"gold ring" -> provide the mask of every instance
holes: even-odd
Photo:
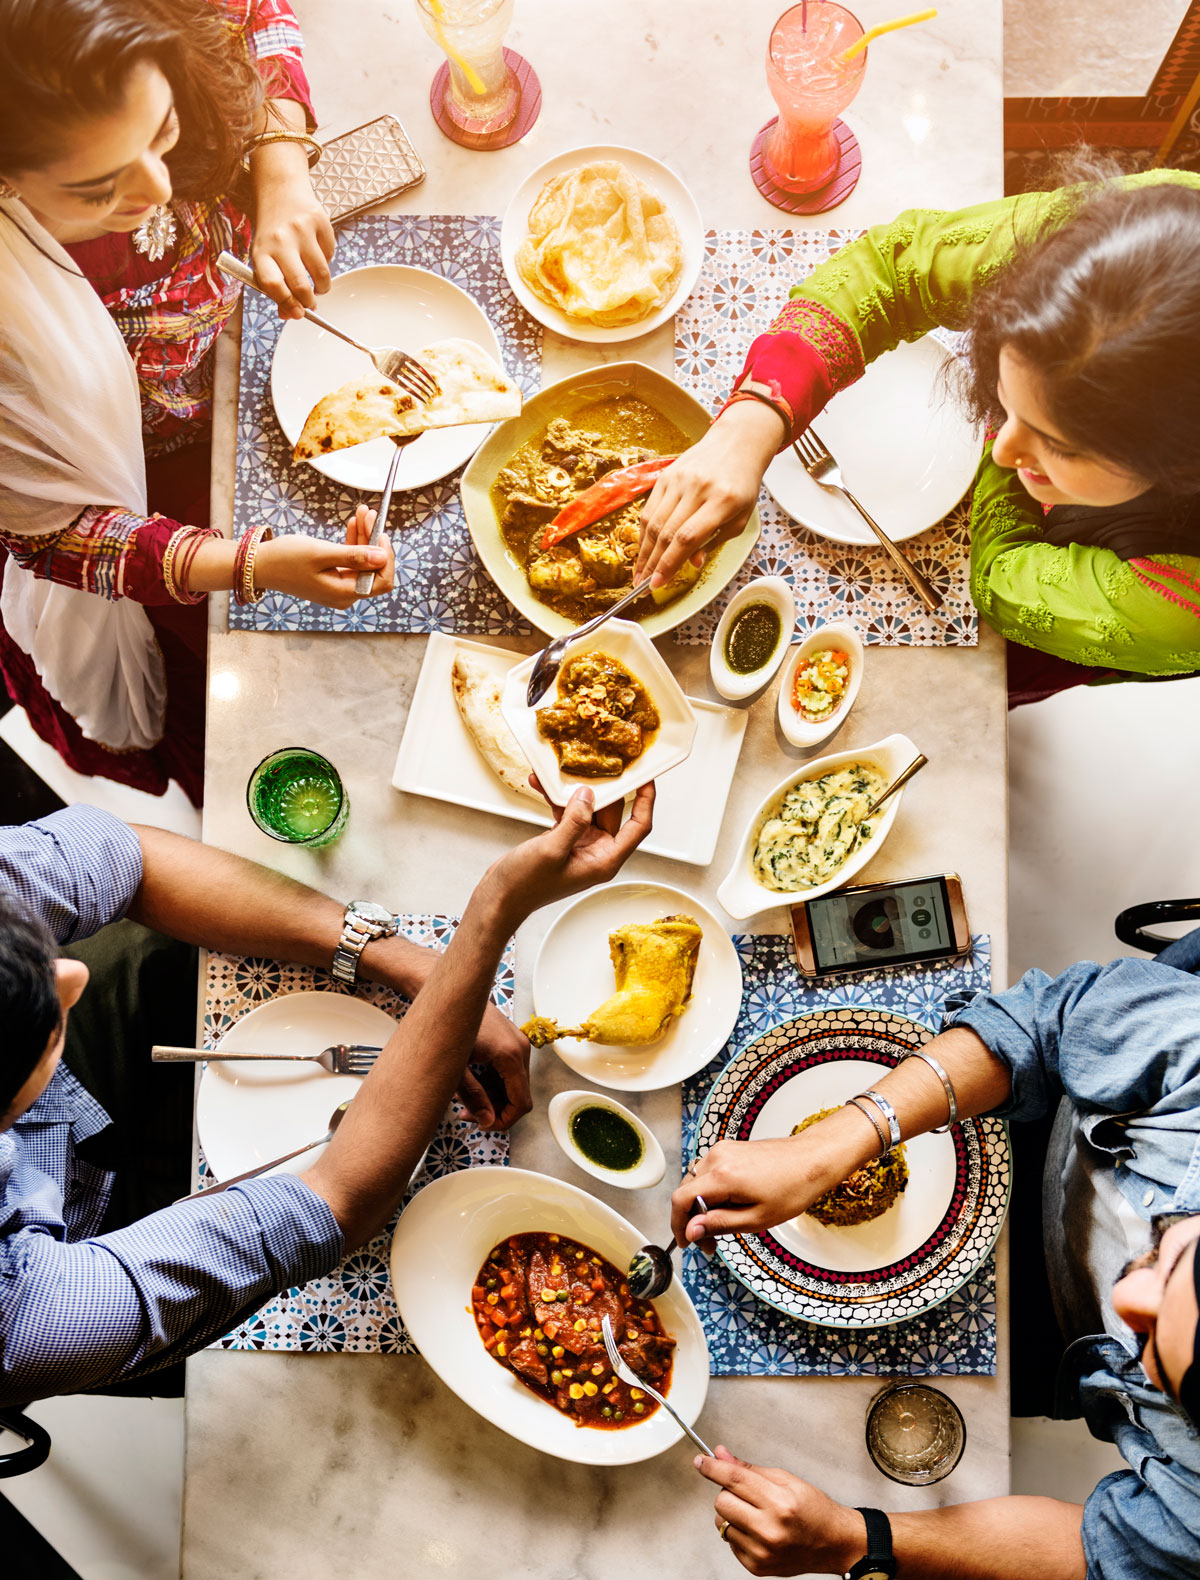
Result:
[[[719,1528],[719,1535],[722,1540],[727,1543],[729,1539],[727,1534],[730,1524],[729,1519],[723,1519]]]

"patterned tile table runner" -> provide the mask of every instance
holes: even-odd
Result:
[[[969,505],[960,503],[939,525],[904,544],[903,551],[944,595],[943,608],[930,614],[881,548],[833,543],[796,524],[779,509],[764,488],[759,501],[763,535],[731,587],[674,633],[682,643],[709,644],[730,597],[752,577],[778,574],[793,584],[797,609],[798,638],[819,624],[845,617],[857,627],[866,643],[886,645],[976,645],[977,617],[969,596]],[[696,288],[675,318],[675,376],[715,414],[741,371],[747,347],[781,308],[791,287],[855,237],[855,233],[775,230],[708,232],[705,261]]]
[[[391,535],[396,556],[396,586],[386,597],[356,603],[347,611],[330,610],[287,594],[268,592],[258,604],[229,607],[233,629],[416,632],[438,630],[476,635],[529,633],[530,627],[488,577],[474,551],[461,506],[458,472],[420,489],[397,494],[392,504],[392,525],[407,528]],[[361,498],[376,506],[377,496],[361,496],[306,465],[294,465],[270,398],[271,361],[282,326],[272,302],[250,290],[244,296],[234,515],[234,536],[263,521],[278,531],[302,531],[336,541]],[[365,218],[340,228],[334,272],[375,264],[401,264],[423,268],[444,277],[470,294],[486,313],[499,337],[506,369],[528,396],[539,389],[542,330],[517,302],[505,280],[499,257],[499,220],[491,217],[400,216]]]
[[[399,1316],[391,1287],[388,1260],[392,1226],[348,1256],[329,1275],[281,1293],[213,1345],[220,1349],[417,1353]],[[272,998],[306,990],[347,992],[324,970],[272,961],[211,953],[208,962],[203,1045],[211,1048],[245,1014]],[[424,1167],[414,1178],[402,1206],[431,1179],[469,1167],[508,1163],[508,1135],[480,1131],[457,1099],[431,1142]],[[458,919],[434,914],[401,917],[401,934],[415,943],[441,951],[451,938]],[[400,1019],[410,1001],[380,984],[363,984],[355,994]],[[491,1000],[504,1010],[512,1004],[514,980],[510,945],[498,972]],[[199,1172],[200,1189],[212,1181],[202,1154]]]
[[[709,1344],[713,1375],[788,1375],[821,1374],[934,1376],[944,1374],[994,1374],[996,1353],[995,1270],[992,1255],[952,1297],[918,1318],[894,1326],[850,1331],[811,1325],[765,1305],[727,1271],[718,1257],[707,1260],[693,1248],[685,1254],[683,1280],[699,1312]],[[683,1084],[683,1156],[689,1156],[701,1108],[718,1074],[746,1044],[795,1015],[842,1006],[871,1005],[938,1029],[945,999],[954,992],[986,990],[990,983],[990,941],[986,935],[974,935],[971,954],[959,963],[845,977],[832,985],[809,988],[797,974],[788,937],[776,935],[735,936],[745,978],[742,1008],[732,1038],[712,1062]]]

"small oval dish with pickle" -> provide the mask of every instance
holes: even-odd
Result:
[[[795,604],[791,587],[782,577],[763,577],[752,580],[732,598],[718,625],[710,651],[710,674],[717,691],[729,701],[742,701],[767,685],[787,653],[795,621]]]
[[[665,1157],[657,1139],[635,1114],[609,1096],[583,1089],[557,1093],[548,1107],[548,1121],[556,1143],[572,1163],[602,1182],[628,1189],[646,1189],[658,1184],[665,1174]]]
[[[553,688],[532,709],[527,705],[526,692],[536,655],[509,671],[501,699],[501,711],[549,799],[563,806],[577,788],[591,786],[596,810],[616,802],[689,757],[696,733],[696,720],[689,701],[647,635],[634,623],[613,619],[566,651]]]
[[[781,732],[791,744],[801,747],[815,746],[827,738],[846,721],[857,697],[864,672],[864,649],[856,629],[846,622],[820,626],[793,648],[784,666],[776,705]]]

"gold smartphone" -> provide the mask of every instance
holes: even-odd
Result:
[[[797,963],[802,974],[812,978],[961,957],[969,950],[971,937],[963,899],[961,881],[956,873],[846,887],[790,908]]]
[[[384,202],[423,180],[426,170],[400,122],[388,113],[322,144],[322,155],[311,174],[314,191],[333,223],[340,223]]]

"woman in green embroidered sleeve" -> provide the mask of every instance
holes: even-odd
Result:
[[[974,415],[991,430],[976,479],[972,510],[971,590],[980,613],[1008,640],[1010,705],[1099,679],[1177,676],[1200,668],[1200,174],[1155,171],[984,204],[957,214],[912,211],[854,241],[795,288],[775,322],[753,342],[734,392],[704,439],[663,475],[645,507],[639,569],[665,581],[711,536],[730,537],[745,529],[766,465],[876,356],[939,325],[970,331],[962,391]]]

